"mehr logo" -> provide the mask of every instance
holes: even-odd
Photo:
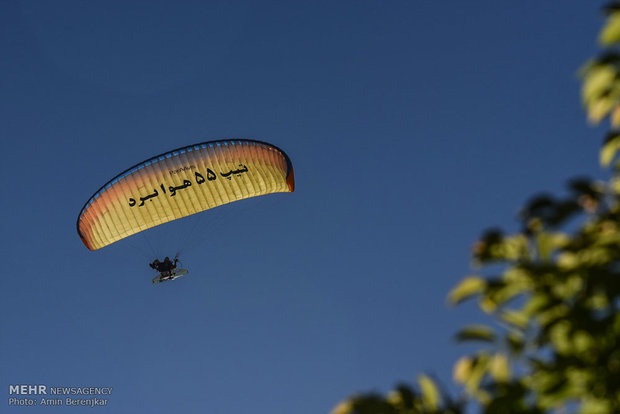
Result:
[[[47,389],[46,385],[9,385],[9,394],[28,395],[36,394],[34,395],[43,394],[47,394]]]
[[[8,406],[87,406],[91,407],[108,405],[108,398],[112,393],[112,387],[50,387],[40,384],[19,384],[15,385],[9,385],[9,394],[13,396],[8,399]],[[59,398],[55,395],[64,395],[64,398]],[[99,398],[104,395],[107,398]],[[13,395],[19,395],[19,397]]]

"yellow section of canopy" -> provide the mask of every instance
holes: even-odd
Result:
[[[290,159],[283,151],[267,143],[249,140],[227,140],[208,142],[186,147],[160,155],[144,162],[122,173],[103,186],[86,204],[78,217],[77,228],[81,239],[90,250],[98,249],[146,229],[225,204],[239,200],[272,193],[294,191],[294,175]]]

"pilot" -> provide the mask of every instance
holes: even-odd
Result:
[[[161,273],[162,275],[166,276],[170,275],[172,271],[177,267],[178,258],[175,258],[173,263],[169,258],[170,257],[166,257],[162,262],[157,259],[154,260],[154,262],[150,263],[149,266],[154,269]]]

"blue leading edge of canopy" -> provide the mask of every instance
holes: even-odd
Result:
[[[231,145],[242,145],[246,143],[253,145],[263,145],[278,150],[285,157],[287,164],[287,178],[292,169],[292,164],[287,154],[279,148],[266,142],[246,139],[240,140],[225,140],[209,141],[180,148],[158,155],[135,165],[124,171],[105,184],[85,203],[80,212],[76,223],[78,234],[83,237],[79,230],[79,224],[80,218],[84,212],[100,195],[114,184],[135,172],[145,167],[167,158],[195,150]]]

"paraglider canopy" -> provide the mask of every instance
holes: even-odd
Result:
[[[106,183],[86,202],[77,219],[77,232],[86,247],[91,250],[95,250],[152,227],[242,199],[280,192],[293,192],[295,187],[293,168],[289,157],[279,148],[265,142],[239,139],[211,141],[184,147],[155,156],[124,171]]]

